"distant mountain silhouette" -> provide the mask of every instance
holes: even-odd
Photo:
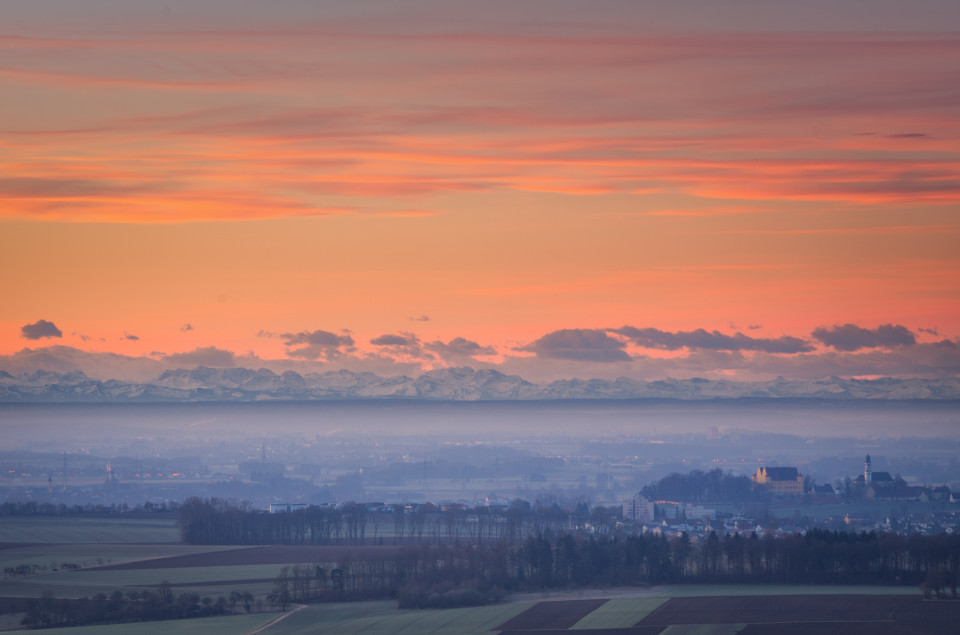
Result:
[[[893,400],[943,400],[960,399],[960,378],[908,379],[886,378],[865,380],[834,377],[816,381],[792,381],[781,378],[763,382],[739,382],[698,378],[643,381],[626,378],[615,379],[563,380],[540,384],[494,370],[462,367],[433,370],[417,376],[384,377],[368,372],[337,371],[301,374],[289,370],[279,374],[267,369],[201,367],[165,371],[153,380],[141,382],[92,379],[80,371],[61,373],[42,370],[16,375],[0,370],[0,402],[141,402],[384,399],[388,398],[463,401],[559,400],[572,399],[653,399],[696,400],[746,398],[768,399]]]

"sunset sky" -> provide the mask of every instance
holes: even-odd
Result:
[[[875,0],[695,2],[592,1],[424,2],[5,0],[0,7],[0,369],[28,368],[38,354],[103,375],[91,360],[123,360],[110,373],[202,364],[409,373],[446,366],[492,367],[527,377],[692,377],[957,376],[960,372],[960,2]]]

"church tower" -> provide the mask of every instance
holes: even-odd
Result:
[[[872,482],[872,472],[871,459],[869,455],[866,456],[864,471],[864,485],[869,486]]]

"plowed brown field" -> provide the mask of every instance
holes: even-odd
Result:
[[[607,602],[607,599],[592,599],[590,600],[578,600],[541,602],[499,626],[496,630],[516,630],[520,631],[534,629],[540,630],[549,629],[567,629],[575,624],[581,619]]]
[[[919,601],[919,596],[824,595],[786,595],[782,596],[743,596],[674,598],[662,605],[637,624],[637,626],[687,624],[830,622],[872,622],[893,621],[898,609]]]

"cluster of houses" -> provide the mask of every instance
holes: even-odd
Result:
[[[646,531],[676,535],[686,532],[693,537],[715,531],[764,535],[769,532],[786,533],[802,532],[814,526],[855,531],[879,530],[907,535],[960,531],[960,511],[945,509],[934,513],[892,514],[878,520],[868,514],[862,516],[849,514],[812,521],[808,519],[777,519],[771,527],[762,520],[741,515],[717,514],[715,509],[673,501],[652,501],[638,495],[622,501],[622,520]],[[871,457],[866,455],[863,474],[847,482],[854,497],[866,500],[887,502],[904,501],[960,503],[960,492],[952,492],[948,486],[933,487],[908,485],[904,480],[884,471],[873,471]],[[839,502],[838,491],[828,484],[805,489],[805,479],[796,467],[760,467],[752,477],[754,486],[779,498],[807,496],[804,502],[829,504]]]

